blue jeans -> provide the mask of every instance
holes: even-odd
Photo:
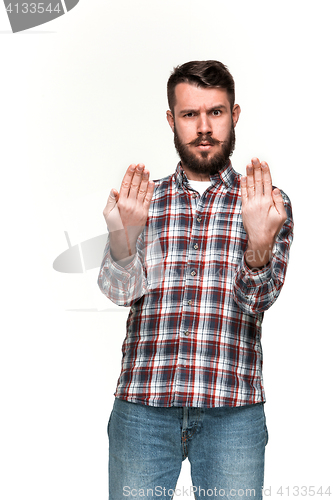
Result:
[[[202,408],[154,407],[131,403],[116,398],[108,425],[108,431],[110,444],[109,465],[109,500],[117,500],[139,498],[176,500],[181,494],[185,497],[190,495],[190,490],[181,491],[175,488],[181,469],[182,462],[187,456],[191,465],[192,490],[196,499],[203,498],[246,499],[251,498],[262,499],[265,445],[268,439],[263,404],[258,404],[232,408],[226,407],[206,409]]]

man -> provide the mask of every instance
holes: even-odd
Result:
[[[155,182],[149,181],[149,173],[143,164],[133,164],[127,169],[119,192],[112,190],[103,214],[110,232],[99,277],[99,285],[103,293],[117,304],[130,307],[123,350],[122,368],[108,429],[110,441],[110,500],[138,496],[171,498],[179,493],[175,489],[182,462],[187,456],[191,464],[192,490],[197,497],[240,498],[251,495],[260,498],[263,484],[265,446],[268,440],[263,406],[265,397],[262,379],[261,325],[264,313],[275,301],[284,282],[293,226],[290,202],[285,194],[273,187],[268,165],[254,157],[246,167],[247,175],[242,177],[234,171],[229,160],[235,145],[234,128],[239,118],[240,108],[234,101],[234,81],[227,68],[218,61],[194,61],[175,68],[168,82],[169,109],[167,115],[180,161],[174,174]]]

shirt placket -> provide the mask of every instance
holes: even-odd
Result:
[[[195,299],[200,277],[198,268],[198,264],[200,260],[200,242],[199,238],[201,227],[203,220],[202,205],[200,202],[200,197],[197,192],[191,191],[189,193],[193,220],[192,224],[191,233],[186,258],[184,278],[184,289],[179,337],[179,346],[177,364],[175,375],[175,394],[176,403],[185,407],[191,395],[185,393],[187,386],[193,391],[195,369],[193,355],[193,348],[196,342],[195,333],[193,329],[194,317],[194,311],[196,308]]]

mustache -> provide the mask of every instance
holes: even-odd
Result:
[[[194,146],[198,146],[203,142],[207,143],[211,145],[219,145],[223,143],[225,141],[220,141],[214,138],[213,138],[209,135],[203,135],[196,138],[196,139],[188,143],[188,145]]]

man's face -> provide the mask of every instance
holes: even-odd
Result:
[[[223,168],[233,152],[235,141],[234,127],[238,119],[240,111],[239,105],[235,105],[232,112],[226,90],[218,88],[202,88],[186,83],[181,83],[176,86],[175,91],[176,102],[173,115],[169,110],[167,116],[169,123],[174,132],[174,141],[184,169],[205,178],[216,173]]]

